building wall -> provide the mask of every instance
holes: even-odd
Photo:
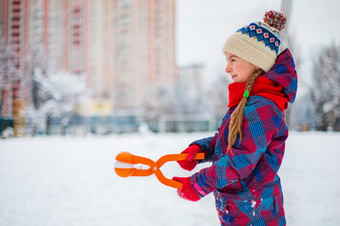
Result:
[[[168,1],[150,0],[115,0],[113,28],[114,26],[114,35],[113,39],[114,43],[114,80],[113,89],[114,105],[116,109],[142,108],[143,104],[143,99],[150,90],[151,87],[160,83],[164,83],[169,85],[173,84],[177,76],[176,68],[175,37],[175,26],[176,4],[175,0]]]
[[[179,88],[186,91],[187,93],[196,94],[201,92],[201,85],[203,84],[205,69],[203,64],[193,64],[191,65],[183,66],[178,69],[179,73],[179,77],[178,82]]]
[[[90,0],[88,10],[88,25],[89,29],[88,36],[88,47],[89,53],[87,62],[89,66],[88,74],[94,97],[97,99],[104,99],[109,98],[109,74],[110,69],[107,60],[110,49],[108,45],[109,41],[109,35],[108,26],[109,22],[108,19],[112,13],[109,9],[109,2],[111,1],[106,0],[98,1],[94,0]]]
[[[66,63],[67,65],[66,70],[77,74],[86,73],[86,58],[88,53],[87,49],[88,43],[87,37],[88,31],[87,22],[88,2],[80,0],[70,0],[65,4],[67,4],[66,11],[67,15],[66,28],[65,26],[66,31],[67,49],[67,53],[68,58]]]
[[[26,46],[27,40],[27,2],[19,0],[4,0],[1,2],[0,27],[3,39],[2,44],[4,48],[2,54],[4,54],[9,60],[4,63],[7,65],[2,65],[2,71],[6,74],[5,79],[6,84],[2,86],[3,98],[3,108],[1,114],[6,117],[11,117],[19,114],[19,111],[13,107],[14,99],[23,99],[24,97],[22,90],[24,91],[26,66],[25,59],[21,57],[27,52]]]
[[[7,63],[5,59],[6,50],[8,43],[8,19],[9,5],[8,7],[9,1],[5,0],[0,2],[0,53],[3,59],[1,63],[0,67],[2,71],[1,73],[3,73],[0,78],[1,79],[0,88],[0,95],[1,101],[0,116],[3,117],[9,117],[11,114],[11,105],[12,101],[8,98],[10,98],[11,89],[10,84],[6,75],[5,75],[7,67]]]
[[[27,19],[28,11],[28,2],[20,0],[4,0],[1,2],[0,17],[0,25],[2,38],[1,43],[1,53],[3,61],[1,67],[1,105],[0,117],[13,118],[14,135],[17,136],[23,133],[24,122],[22,119],[22,110],[26,100],[25,94],[27,91],[27,65],[24,56],[27,52],[27,41],[28,17]]]

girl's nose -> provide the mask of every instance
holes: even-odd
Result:
[[[228,63],[225,69],[226,72],[229,73],[231,72],[231,67],[230,69],[229,65]]]

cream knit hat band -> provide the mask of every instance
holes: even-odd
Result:
[[[250,24],[240,29],[235,33],[229,37],[223,47],[223,53],[228,52],[233,54],[251,63],[267,72],[270,70],[275,63],[279,49],[280,43],[280,36],[279,31],[284,28],[286,21],[286,17],[281,13],[274,11],[269,11],[265,13],[264,23],[259,22]]]

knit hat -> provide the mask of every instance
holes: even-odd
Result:
[[[270,70],[274,64],[276,60],[278,54],[280,43],[280,36],[279,32],[285,27],[286,22],[286,18],[284,14],[272,10],[265,13],[264,19],[264,23],[261,22],[251,23],[249,25],[239,29],[238,31],[228,38],[223,48],[223,53],[228,52],[236,55],[262,69],[266,72]]]

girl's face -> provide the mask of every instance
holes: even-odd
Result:
[[[230,73],[231,78],[233,81],[238,83],[247,82],[248,80],[257,68],[256,66],[241,58],[235,55],[228,52],[225,52],[226,57],[227,61],[227,65],[225,70],[229,75]]]

